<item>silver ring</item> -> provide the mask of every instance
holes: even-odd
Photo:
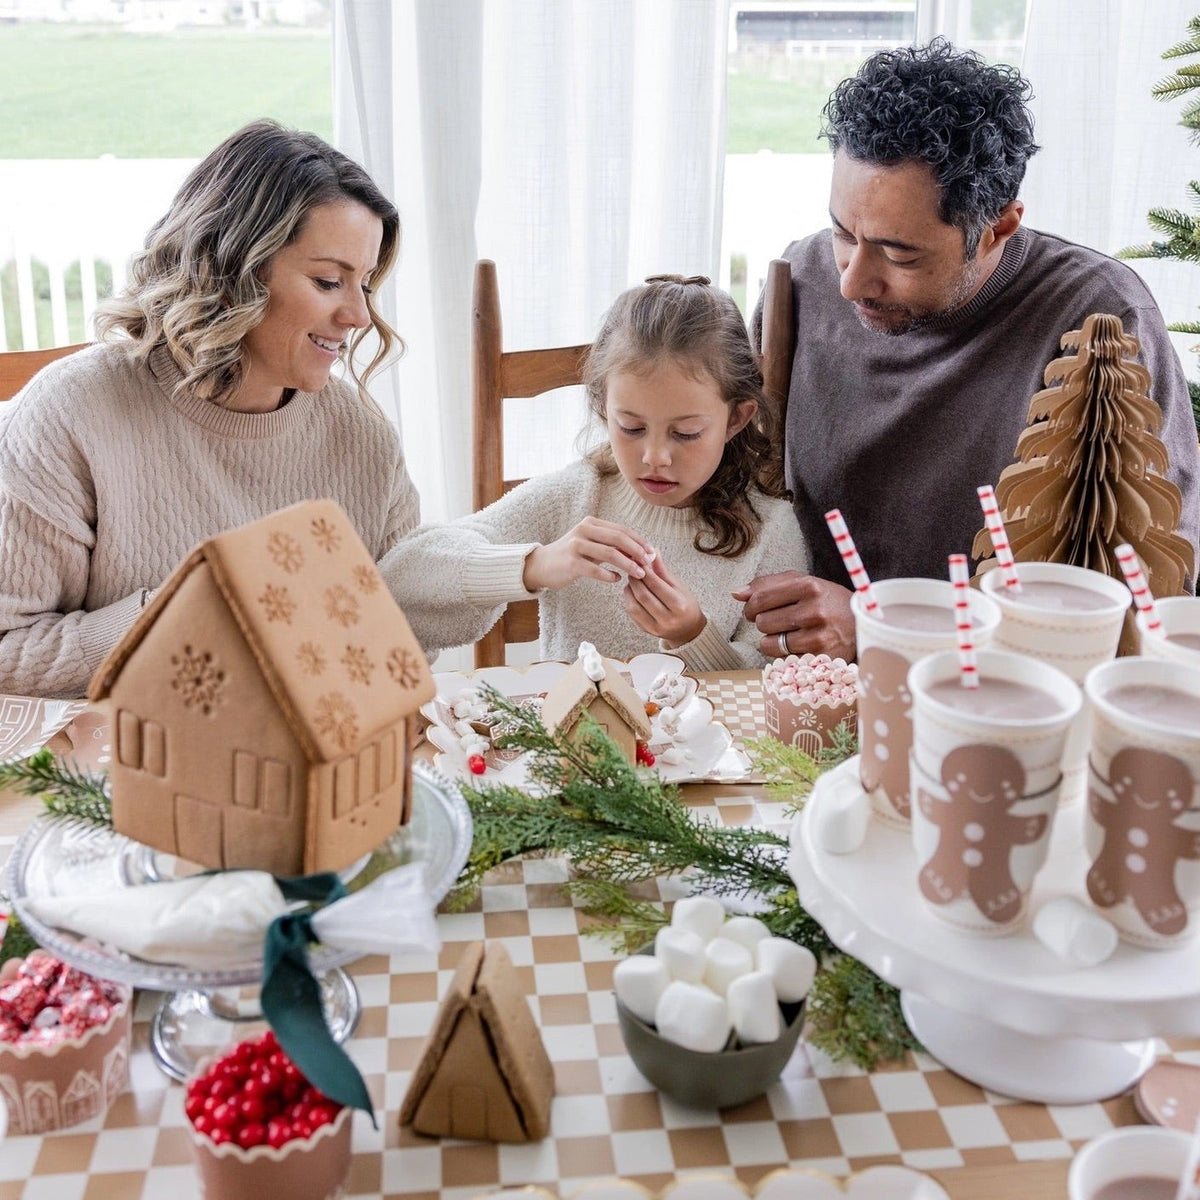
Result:
[[[778,644],[780,655],[786,657],[790,653],[787,642],[787,632],[780,632],[777,636]]]

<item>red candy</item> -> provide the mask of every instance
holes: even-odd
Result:
[[[48,999],[46,991],[33,979],[27,976],[23,976],[0,988],[0,1013],[24,1026],[30,1025],[37,1013],[46,1006]]]
[[[484,756],[477,754],[473,754],[467,760],[468,766],[472,774],[481,775],[486,771],[486,762]]]
[[[293,1140],[305,1138],[336,1119],[342,1107],[313,1087],[279,1047],[274,1034],[268,1031],[258,1038],[238,1044],[187,1085],[184,1110],[196,1131],[218,1144],[231,1142],[247,1150],[265,1144],[278,1149]]]
[[[44,990],[49,991],[54,985],[64,969],[64,963],[46,954],[34,954],[27,958],[21,965],[18,972],[19,977],[31,980]]]
[[[44,951],[35,951],[25,960],[14,959],[8,982],[0,987],[0,1042],[50,1046],[69,1037],[77,1038],[110,1020],[113,1008],[123,999],[116,985],[103,983],[67,965]]]
[[[655,762],[655,756],[649,749],[648,745],[643,742],[638,742],[636,746],[636,760],[638,764],[646,767],[653,766]]]

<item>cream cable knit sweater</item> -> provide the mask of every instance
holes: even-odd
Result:
[[[195,398],[172,394],[180,372],[164,348],[139,365],[122,344],[101,344],[45,367],[12,403],[15,407],[0,436],[0,692],[66,697],[82,695],[95,668],[136,618],[148,589],[156,588],[200,540],[305,499],[331,497],[341,504],[376,560],[418,523],[420,503],[407,473],[396,432],[386,420],[363,405],[352,387],[332,381],[317,394],[297,393],[281,409],[265,414],[236,413]]]
[[[535,545],[553,542],[589,515],[628,526],[648,539],[669,567],[694,593],[709,621],[699,637],[675,650],[691,670],[735,669],[764,663],[756,647],[760,636],[730,593],[759,575],[794,569],[808,571],[809,557],[789,503],[755,493],[753,503],[764,521],[757,543],[737,560],[699,553],[691,543],[697,527],[693,510],[654,506],[643,501],[618,473],[603,478],[585,461],[556,472],[533,478],[484,510],[448,525],[422,527],[398,544],[381,565],[394,595],[415,625],[439,647],[475,641],[491,626],[509,601],[531,598],[521,582],[525,558]],[[540,651],[544,658],[574,660],[581,640],[592,641],[604,654],[620,659],[663,649],[658,639],[640,630],[623,611],[622,586],[584,578],[560,590],[539,593]]]

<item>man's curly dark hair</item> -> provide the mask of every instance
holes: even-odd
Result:
[[[1033,138],[1033,120],[1027,105],[1033,89],[1014,67],[988,64],[974,52],[959,52],[940,36],[926,45],[885,50],[872,55],[855,74],[838,85],[824,108],[822,133],[835,153],[842,149],[851,159],[889,166],[916,159],[929,165],[941,190],[939,217],[963,231],[965,257],[972,257],[984,230],[1017,195],[1029,159],[1039,148]]]

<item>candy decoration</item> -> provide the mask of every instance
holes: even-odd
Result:
[[[471,772],[476,775],[483,775],[486,769],[486,762],[484,756],[477,754],[472,754],[468,759],[468,766]]]
[[[655,762],[655,756],[650,750],[646,743],[639,741],[636,745],[636,759],[638,764],[642,766],[649,767],[653,766]]]
[[[880,609],[871,587],[871,582],[859,556],[840,510],[835,508],[825,513],[825,518],[850,577],[853,586],[863,603],[865,610],[872,615],[879,615]]]
[[[992,485],[984,485],[976,488],[984,514],[986,526],[995,551],[997,563],[1002,571],[1006,590],[1012,594],[1020,593],[1021,585],[1008,537]]]
[[[1152,594],[1144,576],[1136,554],[1131,545],[1125,543],[1116,547],[1114,552],[1133,597],[1136,607],[1143,614],[1147,631],[1161,637],[1165,635]]]
[[[953,585],[956,629],[961,683],[964,688],[976,690],[979,686],[979,677],[972,631],[969,601],[969,569],[967,556],[963,554],[951,554],[948,559],[950,579]]]

